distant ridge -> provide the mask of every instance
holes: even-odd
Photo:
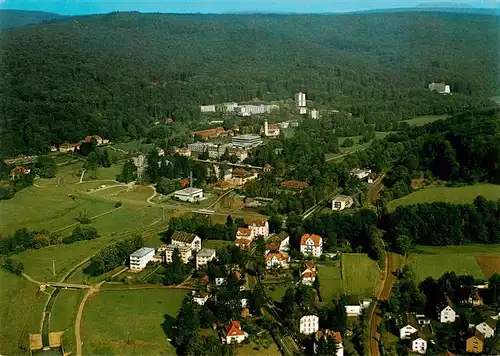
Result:
[[[50,21],[60,19],[68,17],[54,13],[51,13],[39,11],[8,10],[0,10],[0,29],[15,28],[22,27],[34,24],[38,24],[46,21]]]
[[[454,13],[465,14],[486,15],[490,15],[499,16],[500,14],[498,9],[488,8],[480,8],[468,7],[464,8],[456,7],[443,7],[439,6],[431,7],[425,7],[429,4],[420,4],[418,7],[406,8],[379,9],[373,10],[355,11],[349,13],[360,13],[364,14],[377,13],[389,13],[412,12],[439,12]],[[434,3],[429,5],[438,5]],[[451,5],[446,3],[444,5]]]

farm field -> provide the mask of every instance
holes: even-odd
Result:
[[[186,290],[164,289],[152,289],[150,290],[111,291],[100,292],[89,298],[83,314],[82,323],[82,338],[85,342],[83,348],[83,354],[103,354],[138,355],[143,354],[146,347],[149,354],[175,354],[175,348],[168,342],[166,333],[169,329],[180,308],[183,299],[187,292]],[[110,317],[103,318],[103,314]]]
[[[380,271],[376,262],[371,259],[365,254],[342,254],[342,271],[344,292],[353,295],[360,297],[370,297],[373,295],[375,286],[380,277]]]
[[[420,116],[412,119],[401,121],[408,124],[411,126],[422,126],[435,121],[440,120],[444,120],[448,118],[450,116],[446,115],[429,115],[425,116]]]
[[[44,305],[48,298],[48,294],[38,293],[39,288],[36,284],[32,283],[21,277],[13,274],[3,269],[0,269],[0,354],[6,355],[23,354],[29,353],[29,333],[40,333],[42,316]]]
[[[86,291],[82,290],[67,290],[61,289],[55,300],[54,306],[52,306],[50,322],[50,332],[61,331],[65,331],[73,327],[78,307],[78,306]]]
[[[324,303],[327,303],[341,294],[343,290],[343,285],[341,268],[334,265],[325,265],[317,264],[318,272],[320,283],[320,290],[322,298]]]
[[[418,281],[421,281],[428,277],[439,278],[446,272],[453,271],[458,274],[469,274],[477,278],[482,279],[487,279],[500,264],[500,245],[461,245],[459,246],[433,247],[427,246],[418,246],[416,250],[408,256],[407,263],[413,271]]]
[[[154,192],[153,188],[149,187],[140,186],[136,186],[133,190],[128,191],[124,191],[124,192],[117,195],[116,196],[117,199],[130,200],[134,201],[138,201],[146,203],[146,200],[152,196]]]
[[[99,167],[93,171],[86,171],[84,175],[83,181],[87,181],[91,182],[94,180],[108,180],[115,181],[117,176],[121,173],[122,166],[118,164],[114,164],[107,168],[103,167]]]
[[[388,204],[389,211],[395,210],[398,206],[402,206],[428,202],[434,202],[438,201],[454,203],[471,203],[478,195],[482,195],[487,199],[496,201],[500,196],[500,185],[484,184],[476,184],[476,185],[457,187],[430,187],[424,188],[402,198],[391,201]]]

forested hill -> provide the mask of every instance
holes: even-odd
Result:
[[[152,121],[167,117],[183,120],[197,119],[199,104],[258,99],[271,100],[290,98],[296,91],[306,91],[310,100],[362,116],[373,113],[406,118],[418,114],[452,113],[466,108],[485,105],[483,98],[494,95],[498,66],[498,34],[495,16],[440,13],[345,14],[341,15],[184,15],[113,13],[111,14],[68,18],[64,20],[16,29],[0,31],[2,54],[0,65],[0,102],[1,108],[0,157],[22,152],[38,152],[48,149],[50,143],[79,140],[87,134],[99,134],[114,140],[127,135],[133,138],[142,135]],[[450,83],[454,96],[440,96],[425,89],[430,81],[442,81]]]
[[[26,26],[32,24],[37,24],[45,21],[49,21],[64,18],[65,16],[53,13],[44,12],[38,11],[31,11],[9,10],[0,10],[0,29],[13,28]]]

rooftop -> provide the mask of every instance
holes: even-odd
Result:
[[[347,203],[352,199],[350,196],[342,195],[338,195],[334,197],[333,201],[337,201]]]
[[[193,233],[189,233],[182,231],[175,231],[173,235],[171,237],[172,241],[178,241],[184,243],[192,243],[195,238],[197,235]]]
[[[315,246],[317,247],[321,244],[321,240],[322,240],[320,236],[313,234],[304,234],[301,238],[300,244],[303,245],[305,245],[307,240],[312,239],[312,242],[313,240]]]
[[[198,252],[197,257],[210,257],[216,253],[216,251],[215,249],[203,248]]]
[[[141,258],[147,255],[152,252],[154,253],[155,249],[150,247],[143,247],[138,250],[134,252],[130,255],[130,257],[134,257]]]
[[[187,245],[180,245],[170,244],[166,246],[166,250],[169,251],[175,251],[173,250],[178,249],[180,252],[185,251],[191,250],[191,247]]]
[[[175,191],[174,194],[187,195],[197,194],[198,193],[202,192],[204,191],[200,188],[188,187],[183,189]]]
[[[234,135],[233,140],[255,140],[259,139],[260,141],[261,137],[259,135],[251,134],[243,134],[245,135],[241,135],[235,136]]]

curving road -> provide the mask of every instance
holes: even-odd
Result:
[[[384,274],[383,285],[381,289],[379,290],[377,298],[377,303],[372,311],[370,329],[370,356],[380,356],[379,346],[380,334],[378,330],[379,326],[382,322],[382,318],[379,309],[379,302],[383,301],[387,301],[390,297],[392,290],[392,288],[396,280],[395,274],[398,268],[397,255],[391,252],[386,252],[386,266]]]

